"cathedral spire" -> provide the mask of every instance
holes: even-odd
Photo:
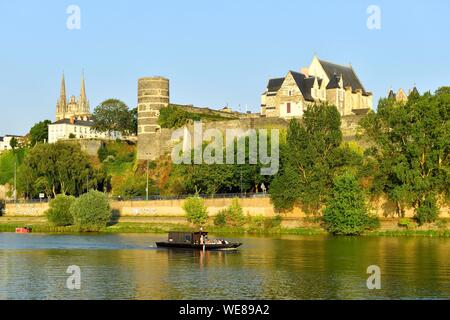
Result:
[[[80,95],[78,103],[78,112],[85,115],[90,113],[89,101],[88,100],[86,95],[85,80],[84,75],[84,71],[83,69],[81,83]]]
[[[56,120],[64,119],[67,106],[66,93],[65,82],[64,73],[63,71],[62,77],[60,91],[60,95],[57,102],[56,109]]]
[[[84,74],[84,70],[82,73],[82,80],[81,84],[80,97],[82,101],[86,101],[87,100],[86,98],[85,83]]]
[[[62,75],[62,76],[60,92],[60,103],[65,104],[67,100],[66,99],[65,81],[64,73],[64,71]]]

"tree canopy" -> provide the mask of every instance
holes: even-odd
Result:
[[[115,99],[110,99],[103,101],[100,105],[96,107],[93,114],[94,126],[94,130],[101,132],[108,132],[111,136],[111,133],[116,131],[126,135],[135,133],[136,130],[135,125],[135,120],[134,111],[130,111],[125,103],[119,100]]]
[[[33,146],[39,143],[48,141],[48,127],[52,122],[49,120],[45,120],[36,124],[30,129],[29,136],[29,141],[31,146]]]
[[[338,169],[344,167],[349,161],[348,153],[352,150],[340,148],[342,139],[340,115],[335,107],[327,104],[316,104],[306,110],[302,121],[292,118],[288,129],[286,145],[281,148],[281,166],[279,174],[275,177],[270,186],[270,194],[275,207],[280,210],[289,210],[296,204],[302,205],[306,211],[317,212],[330,195],[333,183],[333,179]]]
[[[109,178],[103,170],[93,168],[86,154],[82,152],[79,144],[59,142],[55,144],[38,144],[28,152],[19,168],[18,175],[18,188],[20,192],[28,197],[37,197],[38,193],[45,192],[46,196],[51,196],[55,197],[59,194],[64,194],[77,196],[82,194],[91,189],[98,189],[103,190],[108,188],[109,182]]]
[[[450,171],[450,88],[446,87],[437,90],[435,94],[426,93],[421,96],[417,94],[411,95],[406,103],[399,103],[392,99],[381,99],[377,113],[370,113],[361,123],[365,135],[372,144],[371,148],[367,150],[366,155],[373,160],[374,166],[373,170],[374,182],[371,187],[373,192],[383,192],[396,202],[399,214],[404,214],[404,207],[414,207],[417,215],[436,206],[436,195],[449,194]]]

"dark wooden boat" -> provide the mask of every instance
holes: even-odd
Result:
[[[214,239],[212,240],[208,239],[208,232],[201,231],[199,232],[169,232],[167,242],[156,242],[157,247],[168,248],[192,249],[197,250],[232,250],[240,247],[243,243],[235,243],[229,242],[225,240],[219,239]]]

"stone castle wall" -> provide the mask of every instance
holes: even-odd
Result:
[[[266,118],[261,116],[260,118],[245,118],[233,120],[215,121],[208,121],[202,122],[203,131],[210,129],[218,129],[224,134],[229,129],[241,129],[245,131],[251,129],[287,129],[289,125],[289,120],[273,117]],[[149,150],[153,150],[153,154],[161,155],[170,154],[173,147],[178,142],[172,140],[172,133],[176,130],[172,129],[166,129],[162,128],[157,134],[147,135],[140,135],[138,145],[138,160],[147,160],[147,156]],[[354,140],[358,128],[358,124],[362,116],[355,115],[353,116],[345,116],[341,118],[342,126],[341,126],[344,138],[344,140]],[[192,137],[194,128],[193,123],[186,126]],[[154,160],[155,158],[150,157],[150,160]]]
[[[147,77],[138,80],[138,149],[137,156],[138,160],[155,160],[164,155],[170,154],[173,147],[178,141],[172,141],[172,135],[175,130],[162,128],[158,125],[158,119],[161,109],[169,106],[170,102],[170,95],[169,80],[162,77]],[[197,108],[193,106],[188,106],[176,105],[189,112],[206,115],[216,115],[225,118],[229,118],[229,120],[215,121],[202,121],[203,130],[212,129],[217,129],[224,133],[228,129],[241,129],[245,131],[252,129],[287,129],[290,120],[276,117],[262,117],[255,114],[243,114],[235,112],[228,112],[216,110],[212,110],[208,108]],[[362,116],[355,115],[341,117],[343,135],[345,140],[350,140],[354,138],[358,128],[358,123]],[[193,133],[193,123],[186,126],[191,134]]]

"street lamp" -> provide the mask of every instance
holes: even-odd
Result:
[[[150,153],[146,153],[147,159],[146,177],[146,199],[148,202],[149,198],[149,163]]]
[[[17,158],[15,159],[14,168],[14,203],[17,204]]]

